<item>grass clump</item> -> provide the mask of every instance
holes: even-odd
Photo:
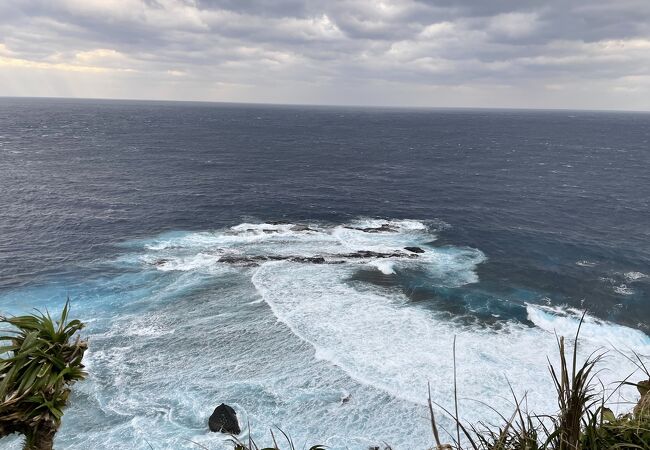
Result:
[[[515,406],[513,413],[507,418],[495,410],[501,419],[501,426],[490,426],[484,423],[464,424],[459,417],[455,362],[456,346],[454,341],[454,409],[450,411],[432,400],[429,393],[428,405],[434,444],[430,450],[631,450],[635,449],[650,450],[650,373],[639,356],[632,360],[648,379],[634,384],[623,380],[607,399],[604,395],[604,389],[597,379],[598,367],[603,361],[604,353],[595,353],[579,364],[577,353],[581,321],[573,345],[573,353],[567,356],[564,337],[558,337],[559,365],[555,366],[549,361],[549,372],[555,386],[558,408],[553,415],[537,415],[530,413],[523,407],[527,396],[519,399],[510,387]],[[635,385],[642,397],[632,412],[617,416],[604,404],[623,385]],[[443,443],[434,412],[434,404],[442,409],[452,420],[456,430],[447,433],[450,443]],[[245,444],[237,440],[233,441],[236,450],[280,450],[272,432],[273,446],[261,449],[251,440]],[[288,444],[288,450],[296,450],[291,439],[283,432]],[[322,450],[325,446],[314,446],[309,450]]]
[[[234,445],[234,450],[296,450],[295,444],[289,435],[287,435],[283,430],[279,430],[283,437],[286,442],[286,447],[280,447],[272,430],[270,432],[272,439],[273,447],[267,447],[261,448],[257,445],[253,439],[249,437],[248,442],[243,442],[236,439],[233,441]],[[309,448],[309,450],[324,450],[327,448],[322,445],[316,445]]]
[[[523,408],[526,396],[519,400],[511,387],[515,405],[514,411],[508,418],[499,413],[503,424],[495,427],[484,423],[466,424],[460,420],[457,400],[456,367],[454,362],[454,410],[450,411],[434,402],[429,394],[428,404],[434,445],[430,450],[628,450],[637,449],[650,450],[650,373],[637,354],[636,365],[649,379],[638,383],[621,382],[615,392],[624,384],[636,386],[642,398],[632,412],[617,416],[605,406],[606,400],[604,390],[597,380],[598,366],[603,360],[604,353],[595,353],[579,364],[577,353],[581,321],[574,342],[572,354],[567,356],[564,337],[558,337],[559,365],[555,366],[549,362],[549,371],[555,387],[558,406],[556,413],[551,415],[534,415]],[[434,404],[441,408],[452,420],[455,426],[455,431],[447,434],[451,442],[443,444],[434,412]],[[281,450],[272,432],[273,446],[261,449],[251,440],[245,444],[237,440],[233,441],[236,450]],[[287,441],[289,450],[296,450],[289,436],[283,433]],[[322,450],[325,446],[314,446],[309,450]],[[454,341],[454,360],[456,350]]]
[[[514,393],[515,410],[509,419],[500,414],[503,424],[497,427],[491,427],[481,423],[477,425],[465,425],[458,418],[458,408],[452,413],[443,408],[455,423],[457,432],[451,444],[441,444],[430,397],[429,408],[436,449],[499,450],[602,450],[641,449],[650,450],[650,373],[637,354],[635,364],[648,376],[648,380],[637,384],[623,380],[615,391],[625,384],[637,386],[642,398],[632,413],[617,416],[605,406],[604,390],[597,388],[597,365],[602,362],[604,354],[593,354],[579,365],[577,356],[578,338],[582,319],[575,338],[572,356],[567,358],[564,337],[558,338],[559,366],[555,367],[549,362],[549,370],[556,390],[558,409],[555,414],[542,416],[529,413],[522,408],[523,400],[519,401]]]
[[[59,319],[53,319],[48,312],[12,317],[0,317],[0,322],[11,326],[10,330],[3,330],[0,336],[0,396],[0,437],[15,433],[25,435],[24,450],[52,450],[54,437],[59,427],[70,392],[70,387],[74,382],[84,379],[86,375],[82,361],[87,345],[77,334],[85,325],[78,320],[68,320],[69,310],[69,302],[67,302]]]

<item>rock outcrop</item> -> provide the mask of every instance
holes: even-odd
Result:
[[[232,407],[222,403],[216,408],[210,417],[208,423],[210,431],[226,433],[236,435],[241,432],[236,413]]]
[[[369,259],[402,258],[416,258],[418,253],[425,252],[417,247],[408,247],[406,252],[397,250],[392,252],[379,252],[367,250],[360,250],[355,252],[349,253],[309,256],[287,255],[254,255],[228,254],[220,256],[218,260],[221,263],[245,266],[256,266],[265,262],[274,261],[286,261],[302,263],[321,264],[341,264],[350,260]],[[157,266],[161,266],[169,262],[169,259],[160,259],[152,263]]]
[[[300,224],[298,224],[291,227],[291,231],[300,232],[304,231],[317,232],[317,230],[313,229],[306,225]]]
[[[397,229],[396,229],[389,224],[388,223],[384,223],[378,227],[366,227],[364,228],[348,226],[344,227],[347,228],[352,229],[368,233],[372,233],[393,232],[397,232]]]

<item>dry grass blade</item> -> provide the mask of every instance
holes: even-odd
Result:
[[[431,392],[430,383],[427,383],[428,389],[428,405],[432,430],[433,435],[437,446],[439,448],[442,446],[439,435],[435,419],[435,415],[433,410],[433,406],[431,398]]]

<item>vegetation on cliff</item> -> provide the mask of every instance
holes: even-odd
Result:
[[[69,303],[66,303],[59,319],[53,319],[48,312],[14,317],[0,317],[0,323],[11,325],[11,329],[3,330],[0,340],[0,437],[15,433],[19,433],[25,436],[24,450],[52,450],[54,437],[59,427],[70,392],[70,387],[74,382],[84,379],[86,375],[82,361],[88,343],[80,339],[78,333],[85,325],[78,320],[68,320]]]

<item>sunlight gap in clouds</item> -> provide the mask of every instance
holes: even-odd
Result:
[[[650,4],[632,0],[615,5],[578,0],[571,7],[558,0],[550,0],[542,6],[531,0],[508,6],[468,0],[419,2],[413,0],[324,2],[293,0],[235,2],[228,0],[63,0],[54,3],[37,0],[8,0],[0,6],[0,78],[13,80],[0,86],[0,95],[17,95],[30,89],[18,88],[23,79],[14,79],[16,69],[31,71],[23,81],[39,87],[32,95],[69,95],[69,86],[84,81],[78,95],[101,97],[131,97],[135,93],[153,98],[243,101],[277,101],[285,103],[329,103],[464,106],[475,100],[475,106],[532,106],[580,107],[650,109],[650,86],[637,78],[650,71]],[[76,73],[74,82],[63,82],[66,73]],[[563,91],[563,97],[548,97],[548,93]],[[584,89],[594,89],[585,103]],[[58,92],[56,86],[66,86],[65,92]],[[277,95],[268,95],[272,87]],[[228,86],[238,86],[228,93]]]

